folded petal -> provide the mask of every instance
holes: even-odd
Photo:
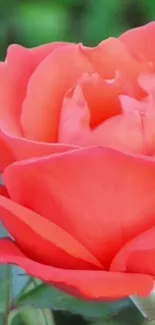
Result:
[[[35,141],[27,139],[26,138],[17,136],[9,130],[5,124],[5,123],[0,122],[0,136],[3,140],[3,144],[5,141],[5,147],[9,149],[12,153],[11,157],[9,156],[7,160],[5,154],[5,148],[4,148],[2,157],[1,155],[0,158],[0,163],[2,160],[2,171],[8,164],[13,162],[13,161],[25,159],[33,157],[37,157],[49,155],[51,154],[64,152],[69,150],[73,150],[78,148],[78,146],[69,144],[53,143],[48,143]]]
[[[18,204],[3,196],[0,196],[0,219],[3,224],[7,230],[13,237],[16,241],[20,248],[29,256],[33,259],[39,262],[63,268],[83,269],[88,268],[95,269],[102,269],[103,267],[91,253],[81,244],[64,230],[52,222],[46,219],[40,215]]]
[[[144,73],[146,74],[141,74],[138,79],[138,81],[141,87],[142,88],[146,91],[148,95],[153,97],[154,100],[155,98],[155,74],[153,73]]]
[[[0,263],[7,263],[16,264],[21,267],[29,274],[33,276],[37,277],[46,282],[60,288],[63,288],[63,290],[73,295],[83,298],[96,300],[109,299],[107,298],[114,299],[123,298],[130,295],[146,296],[150,293],[154,286],[153,280],[150,276],[138,274],[123,273],[115,272],[117,273],[102,271],[94,271],[72,270],[68,270],[60,269],[38,263],[30,259],[24,255],[14,243],[9,240],[5,239],[0,239]]]
[[[35,71],[30,79],[26,98],[22,110],[22,118],[21,118],[24,135],[28,138],[34,140],[52,142],[56,142],[57,136],[60,111],[63,98],[65,94],[74,84],[81,75],[85,72],[92,72],[93,68],[87,57],[81,50],[79,45],[68,44],[68,45],[57,49],[42,62]]]
[[[152,62],[153,64],[153,70],[155,70],[155,50],[153,46],[152,45],[154,42],[155,26],[155,22],[151,22],[141,27],[135,28],[128,31],[121,35],[119,38],[125,45],[130,52],[141,62],[145,61]]]
[[[6,187],[1,184],[0,185],[0,195],[6,196],[7,198],[8,194],[8,192],[6,188]]]
[[[98,147],[78,150],[56,155],[14,163],[6,168],[3,177],[3,181],[7,188],[12,199],[21,204],[28,207],[52,221],[64,229],[91,251],[103,265],[108,267],[111,260],[122,246],[128,241],[143,231],[155,224],[155,163],[148,158],[130,156],[109,148]]]
[[[9,147],[1,137],[0,135],[0,173],[3,172],[3,171],[6,166],[14,161],[14,157],[12,152],[11,151]]]
[[[131,96],[134,94],[141,97],[142,93],[137,85],[137,77],[140,73],[152,71],[153,67],[151,62],[146,62],[147,60],[143,62],[139,62],[128,50],[122,39],[110,38],[100,43],[96,48],[81,47],[82,51],[88,56],[90,61],[94,67],[96,72],[106,79],[114,79],[117,72],[121,75],[120,82],[123,90],[123,86],[128,92],[129,91]]]
[[[87,101],[90,112],[90,125],[93,129],[95,127],[105,120],[112,116],[114,116],[120,113],[121,113],[121,107],[118,95],[123,93],[123,89],[121,88],[117,82],[117,77],[109,82],[100,77],[98,74],[93,74],[91,75],[85,75],[80,79],[78,84],[79,84],[82,90],[84,97]]]
[[[83,140],[87,135],[91,133],[90,125],[91,115],[90,108],[89,110],[88,104],[85,98],[82,90],[79,84],[77,84],[77,86],[69,91],[65,97],[63,103],[61,112],[60,117],[59,127],[58,134],[58,142],[61,143],[70,144],[78,146],[83,146]]]
[[[22,133],[20,126],[20,118],[22,103],[26,95],[27,84],[30,77],[36,68],[39,63],[50,53],[57,47],[64,45],[63,43],[54,43],[45,45],[31,49],[27,49],[21,46],[17,45],[11,45],[8,49],[6,59],[4,63],[0,63],[0,116],[0,120],[4,120],[8,125],[9,128],[18,135]]]
[[[155,227],[152,228],[144,232],[127,243],[118,253],[113,260],[111,265],[110,270],[116,272],[132,272],[145,274],[149,274],[155,277]]]
[[[141,127],[141,122],[140,117],[136,116],[132,116],[128,117],[124,115],[120,115],[109,119],[104,123],[98,127],[94,130],[88,133],[78,142],[76,144],[86,147],[92,145],[92,146],[101,145],[107,147],[113,148],[125,152],[133,154],[144,154],[143,140],[142,136]]]
[[[110,95],[113,89],[109,90],[109,101],[107,91],[101,95],[103,100],[99,105],[95,104],[95,96],[92,101],[90,96],[94,94],[92,88],[90,93],[86,94],[82,84],[78,83],[75,88],[70,91],[66,96],[63,103],[60,119],[58,141],[61,143],[72,144],[83,147],[92,146],[97,146],[101,145],[106,147],[110,147],[124,151],[128,153],[145,154],[150,153],[150,145],[147,145],[147,151],[144,141],[144,137],[141,118],[140,114],[138,112],[139,106],[143,108],[143,103],[126,96],[121,96],[121,102],[119,99],[114,90],[113,95]],[[91,128],[91,120],[96,123],[97,119],[101,118],[102,114],[103,122],[95,128]],[[123,112],[119,112],[121,104]],[[104,120],[107,116],[109,113],[109,119]],[[103,83],[102,89],[103,91],[104,84]],[[95,118],[91,115],[96,115]],[[153,128],[153,122],[151,118],[152,124]],[[100,113],[102,109],[103,113]]]

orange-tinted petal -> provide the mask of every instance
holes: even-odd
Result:
[[[100,43],[97,47],[93,48],[81,47],[83,51],[93,65],[96,72],[106,79],[111,79],[115,78],[117,71],[120,75],[120,84],[122,85],[122,89],[126,90],[128,94],[138,96],[142,96],[143,92],[139,88],[137,85],[137,77],[140,73],[152,71],[153,69],[151,62],[138,62],[132,55],[128,50],[124,43],[119,39],[114,38],[110,38]]]
[[[17,247],[14,243],[6,239],[2,239],[0,242],[0,263],[7,263],[16,264],[24,269],[27,273],[31,275],[39,278],[46,282],[61,288],[65,291],[73,295],[83,298],[99,300],[104,299],[115,299],[131,295],[145,296],[149,294],[152,290],[154,286],[153,280],[150,276],[138,274],[123,273],[115,272],[117,273],[102,271],[93,271],[71,270],[58,269],[51,266],[40,264],[26,257]]]
[[[92,146],[101,145],[107,147],[113,148],[127,153],[140,154],[144,153],[143,149],[143,145],[141,129],[141,122],[140,117],[136,116],[132,116],[128,117],[123,115],[119,115],[108,120],[93,131],[89,132],[81,141],[75,144],[86,147],[92,145]]]
[[[34,140],[52,142],[56,142],[57,137],[59,117],[63,98],[65,94],[74,84],[79,77],[85,72],[92,72],[93,68],[87,57],[83,53],[79,45],[68,44],[62,48],[55,50],[52,55],[49,55],[38,67],[32,76],[29,82],[27,95],[22,110],[22,126],[26,137]]]
[[[90,115],[91,113],[89,109],[88,104],[85,99],[83,93],[83,92],[79,84],[77,84],[77,86],[69,91],[65,97],[63,103],[61,112],[60,117],[59,127],[58,134],[58,139],[59,143],[71,144],[73,145],[84,146],[82,141],[91,131],[89,126],[91,117]]]
[[[155,49],[152,45],[154,42],[155,26],[155,22],[151,22],[141,27],[135,28],[128,31],[121,35],[119,38],[125,45],[130,52],[141,62],[146,61],[151,62],[153,63],[154,71],[155,69]]]
[[[11,165],[4,171],[3,181],[7,188],[12,199],[21,204],[26,206],[54,222],[64,229],[91,251],[103,264],[108,266],[112,259],[120,248],[128,241],[143,231],[155,224],[155,165],[153,161],[140,157],[129,156],[111,149],[102,148],[89,148],[41,158],[19,162]]]
[[[90,76],[84,76],[79,83],[81,88],[83,92],[84,97],[86,100],[88,104],[90,112],[90,126],[93,128],[100,124],[101,123],[105,120],[110,117],[118,114],[121,113],[121,107],[119,99],[119,94],[123,93],[123,91],[119,85],[117,85],[117,78],[110,82],[106,81],[103,79],[97,74],[93,74]]]
[[[27,158],[45,156],[51,154],[64,152],[69,150],[73,150],[79,148],[76,146],[67,144],[38,142],[37,141],[29,140],[23,137],[19,137],[15,135],[9,130],[5,124],[0,122],[0,134],[1,138],[5,141],[8,147],[13,154],[13,158],[12,155],[10,159],[6,161],[4,154],[1,158],[0,156],[0,161],[4,159],[5,159],[5,160],[2,166],[2,168],[5,162],[5,168],[8,163],[18,160],[27,159]]]
[[[132,272],[145,274],[149,274],[155,277],[155,227],[153,227],[145,232],[136,237],[132,240],[127,243],[118,253],[113,260],[111,266],[111,271],[117,272]]]
[[[140,114],[137,115],[136,108],[142,105],[140,102],[126,96],[121,99],[122,109],[131,111],[130,114],[126,112],[113,117],[110,117],[94,129],[90,128],[92,108],[87,105],[94,104],[94,115],[97,109],[94,102],[87,102],[85,98],[80,83],[74,88],[76,89],[70,91],[65,98],[62,108],[60,119],[58,139],[60,143],[72,144],[83,147],[100,145],[110,147],[132,153],[141,154],[145,152],[143,137],[142,126]],[[105,115],[109,113],[109,115],[118,112],[120,104],[119,101],[118,96],[111,96],[111,105],[108,113],[108,106],[105,110]],[[102,103],[103,113],[104,118],[104,103]],[[105,98],[106,94],[102,96]],[[112,111],[111,106],[114,107]],[[106,107],[106,100],[105,105]]]
[[[0,138],[0,173],[3,172],[3,171],[6,166],[14,161],[13,153],[11,151],[9,147],[1,137]]]
[[[50,53],[57,47],[64,45],[60,43],[53,43],[51,44],[45,45],[31,49],[27,49],[21,46],[17,45],[11,45],[8,49],[6,59],[4,63],[0,63],[0,120],[4,120],[7,124],[10,129],[18,135],[22,134],[21,133],[20,124],[20,117],[22,104],[24,99],[26,95],[27,84],[30,77],[36,68],[39,63]]]
[[[0,196],[0,219],[3,224],[7,230],[14,238],[21,249],[29,256],[39,262],[64,268],[81,269],[89,268],[94,269],[102,269],[102,266],[97,260],[86,248],[70,235],[61,228],[55,224],[36,213],[12,201],[5,197]]]

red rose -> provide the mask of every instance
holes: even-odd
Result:
[[[95,299],[108,298],[119,298],[134,294],[142,296],[148,294],[154,286],[155,266],[155,166],[154,156],[155,148],[155,115],[154,111],[155,89],[155,51],[152,45],[154,40],[155,23],[129,31],[117,39],[111,38],[101,43],[95,49],[73,44],[51,44],[30,50],[14,45],[9,49],[6,62],[0,65],[0,125],[1,147],[1,170],[10,163],[3,173],[3,180],[9,198],[0,195],[0,216],[5,227],[14,238],[15,242],[4,239],[0,241],[0,256],[1,262],[15,263],[24,268],[28,273],[57,286],[73,294]]]

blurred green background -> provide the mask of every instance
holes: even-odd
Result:
[[[28,47],[36,46],[36,45],[58,40],[82,42],[86,45],[94,45],[111,35],[115,37],[127,29],[143,24],[151,20],[155,19],[155,0],[0,0],[0,59],[4,58],[7,46],[11,43],[18,43]]]

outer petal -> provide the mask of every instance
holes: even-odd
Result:
[[[51,43],[53,44],[44,45],[30,50],[18,45],[11,45],[8,50],[5,62],[0,64],[0,119],[5,120],[9,128],[17,134],[21,134],[20,125],[20,116],[22,103],[26,95],[27,84],[30,77],[33,72],[43,59],[57,47],[63,45],[63,43]]]
[[[69,150],[73,150],[79,148],[79,146],[68,144],[54,143],[36,142],[38,141],[29,140],[23,137],[19,137],[15,135],[9,130],[5,124],[0,122],[0,129],[1,127],[0,135],[1,137],[5,142],[9,149],[12,153],[12,156],[9,156],[7,161],[6,162],[6,158],[3,154],[2,158],[0,155],[0,162],[2,159],[2,167],[4,166],[6,167],[8,161],[8,164],[13,162],[13,161],[25,159],[33,157],[37,157],[49,155],[55,153],[59,153],[64,152]],[[2,170],[3,172],[3,167]]]
[[[128,31],[121,35],[119,38],[126,46],[129,50],[138,60],[142,62],[144,61],[148,61],[152,62],[154,66],[154,71],[155,69],[155,49],[152,45],[154,42],[155,26],[155,22],[151,22],[141,27],[135,28]]]
[[[148,61],[140,62],[134,58],[125,45],[120,39],[113,38],[109,38],[99,44],[96,48],[92,48],[82,47],[82,49],[92,63],[95,69],[95,72],[99,73],[103,78],[108,79],[114,79],[117,71],[120,75],[120,83],[125,90],[132,96],[142,96],[143,92],[137,86],[137,77],[140,73],[152,71],[153,67],[151,62],[145,62]]]
[[[111,271],[126,272],[144,273],[152,275],[155,279],[155,227],[154,227],[136,237],[125,245],[116,255],[112,262],[111,267],[110,266]]]
[[[146,275],[125,273],[116,273],[101,271],[89,271],[67,270],[59,269],[49,266],[37,263],[26,257],[13,242],[5,239],[0,241],[0,263],[9,263],[16,264],[25,269],[26,272],[31,275],[39,278],[46,282],[50,283],[58,287],[59,287],[73,295],[79,296],[81,298],[93,299],[98,300],[111,298],[115,299],[131,295],[136,295],[141,296],[148,295],[152,290],[154,285],[153,281],[151,277]]]
[[[105,148],[88,148],[65,153],[13,164],[8,167],[4,173],[3,180],[7,188],[12,199],[28,207],[44,216],[59,225],[77,239],[95,255],[103,264],[108,266],[112,259],[120,248],[128,241],[143,231],[155,224],[155,165],[153,161],[139,157],[129,156],[111,149]]]
[[[10,149],[7,145],[3,139],[0,139],[0,173],[3,172],[3,171],[6,166],[14,161],[14,157],[13,154]]]
[[[52,222],[46,219],[40,215],[10,200],[3,196],[0,196],[0,219],[8,231],[15,239],[19,246],[27,255],[36,260],[42,263],[64,268],[83,269],[87,268],[100,269],[104,268],[101,265],[86,248],[70,235],[58,226]]]
[[[50,53],[58,46],[63,46],[63,43],[53,43],[31,49],[27,49],[21,46],[17,45],[11,45],[8,49],[6,60],[4,63],[0,63],[0,120],[3,120],[12,133],[16,136],[21,136],[22,132],[20,126],[20,115],[21,111],[22,103],[26,95],[27,84],[30,77],[33,72],[38,64]],[[0,140],[0,171],[3,171],[4,168],[15,159],[10,151],[1,139]],[[18,155],[20,150],[17,147]],[[32,151],[31,147],[28,151]],[[23,151],[26,148],[22,148]]]
[[[79,77],[85,72],[92,72],[93,68],[87,57],[83,53],[79,45],[73,45],[69,44],[64,47],[56,50],[43,61],[38,67],[29,81],[27,96],[24,103],[22,113],[22,126],[26,137],[30,139],[42,141],[56,142],[57,138],[57,131],[61,106],[64,95],[74,84]]]
[[[8,192],[5,186],[4,186],[0,184],[0,195],[6,196],[7,197],[8,196]]]

